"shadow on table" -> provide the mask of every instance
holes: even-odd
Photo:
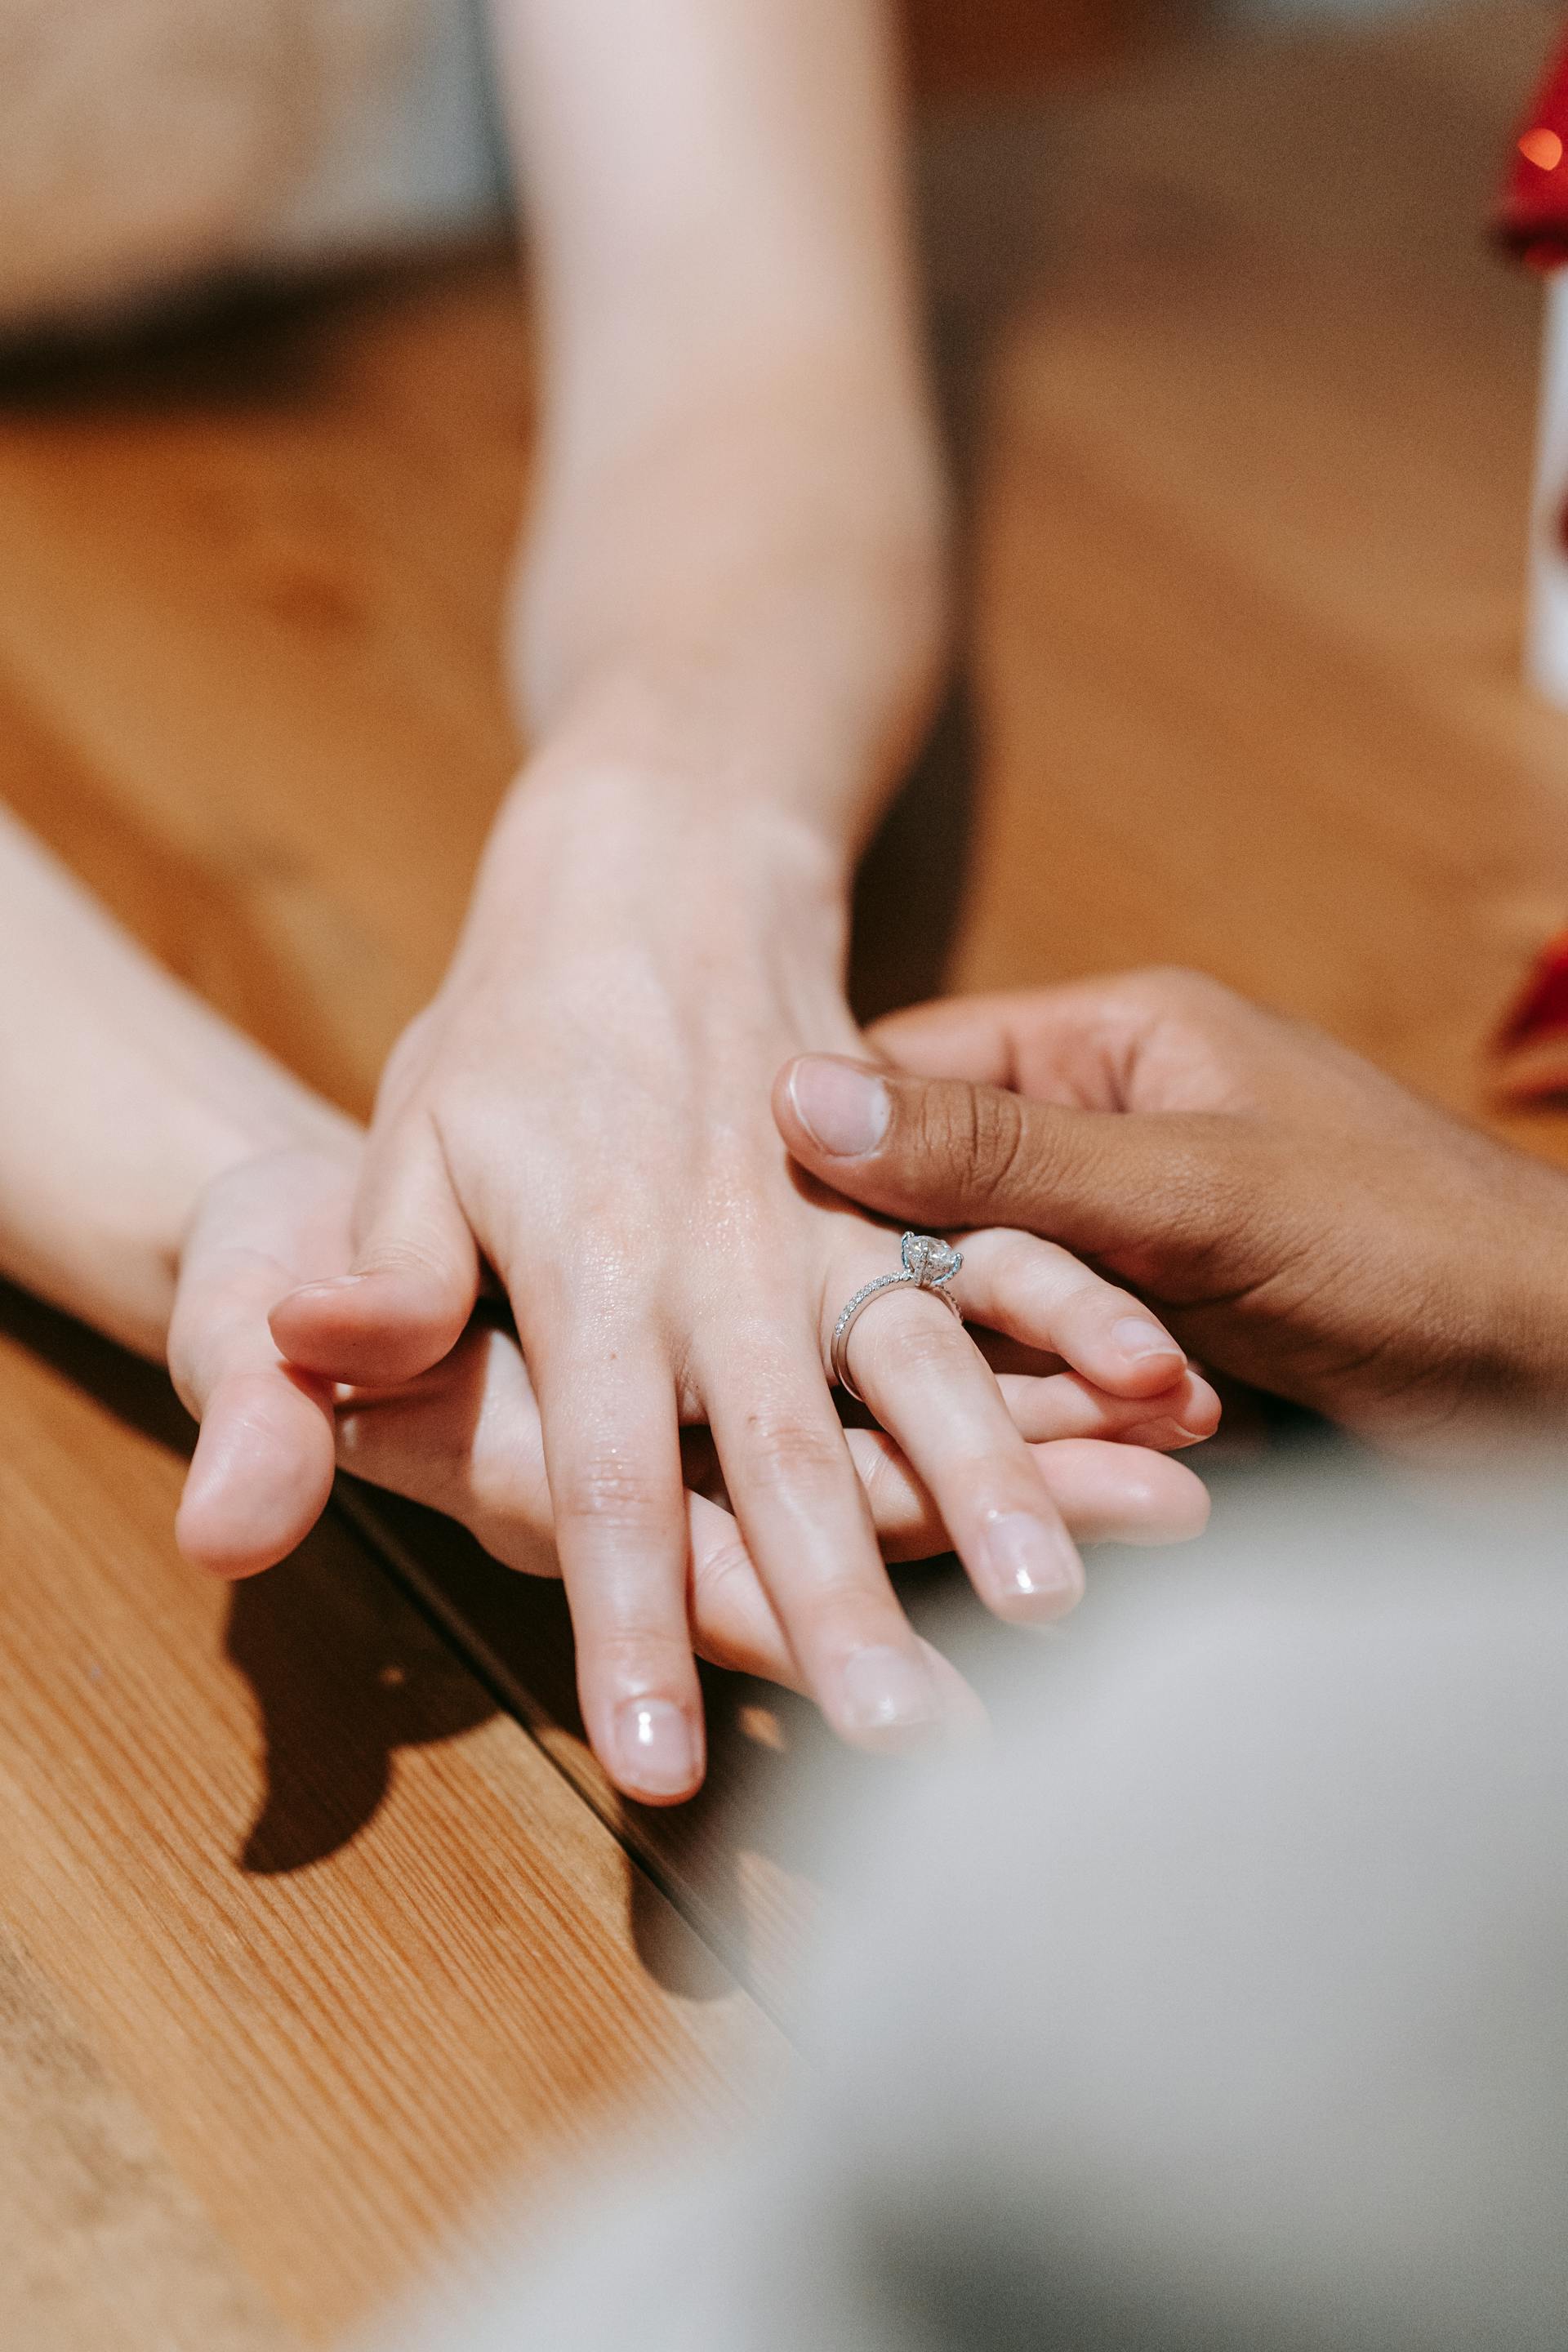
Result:
[[[258,1875],[287,1873],[325,1859],[350,1843],[373,1821],[389,1786],[397,1750],[453,1737],[492,1716],[495,1702],[422,1616],[412,1608],[340,1518],[331,1514],[305,1544],[279,1568],[232,1588],[224,1651],[252,1688],[258,1720],[262,1787],[257,1811],[236,1861]],[[19,1291],[0,1283],[0,1338],[22,1345],[132,1429],[184,1462],[195,1433],[163,1373]]]
[[[710,1761],[705,1787],[692,1801],[671,1809],[638,1807],[617,1794],[590,1752],[577,1702],[570,1621],[560,1584],[500,1569],[462,1529],[434,1513],[345,1480],[345,1503],[355,1521],[368,1527],[422,1608],[445,1628],[502,1706],[533,1730],[542,1748],[642,1866],[630,1881],[631,1925],[644,1965],[667,1990],[699,1999],[728,1988],[705,1970],[690,1980],[691,1944],[669,1935],[669,1905],[775,2018],[790,2019],[802,1952],[816,1911],[826,1811],[836,1814],[901,1767],[847,1751],[830,1736],[815,1706],[770,1685],[703,1666]],[[900,1591],[919,1627],[983,1639],[989,1622],[953,1561],[900,1570]]]
[[[721,1996],[730,1981],[687,1937],[671,1934],[669,1905],[651,1899],[656,1885],[724,1964],[774,2007],[786,2006],[791,1953],[807,1913],[807,1843],[783,1795],[799,1761],[815,1757],[824,1738],[814,1709],[736,1677],[707,1674],[714,1758],[710,1786],[694,1804],[665,1813],[622,1804],[588,1753],[576,1705],[571,1631],[561,1587],[500,1568],[453,1524],[344,1481],[350,1517],[334,1509],[289,1560],[230,1591],[223,1651],[252,1691],[258,1720],[258,1801],[235,1861],[247,1874],[279,1876],[329,1860],[368,1828],[388,1792],[399,1750],[451,1738],[506,1710],[521,1720],[643,1867],[628,1876],[631,1925],[644,1965],[665,1988],[696,2000]],[[21,1347],[183,1466],[195,1433],[163,1373],[18,1290],[0,1283],[0,1343]],[[166,1486],[171,1522],[177,1490]]]

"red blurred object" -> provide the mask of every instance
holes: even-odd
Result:
[[[1568,264],[1568,46],[1558,54],[1536,98],[1516,145],[1495,222],[1496,232],[1505,247],[1530,265],[1547,271]]]
[[[1568,46],[1558,49],[1518,136],[1494,222],[1496,235],[1506,249],[1536,269],[1551,273],[1568,265]],[[1500,1027],[1491,1047],[1500,1095],[1521,1103],[1568,1093],[1568,934],[1566,930],[1550,940],[1542,950]],[[1556,516],[1555,541],[1560,554],[1568,552],[1568,509],[1558,492],[1546,501],[1545,513]]]
[[[1493,1045],[1499,1091],[1507,1098],[1523,1102],[1568,1092],[1568,931],[1555,936],[1542,951],[1500,1028]]]

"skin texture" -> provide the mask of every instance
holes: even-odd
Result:
[[[301,1541],[326,1502],[337,1465],[454,1515],[510,1568],[559,1574],[540,1414],[514,1333],[482,1313],[447,1360],[411,1384],[345,1396],[283,1361],[266,1321],[280,1297],[347,1269],[363,1137],[153,964],[23,831],[0,816],[0,1091],[13,1114],[0,1129],[0,1270],[150,1356],[163,1355],[201,1431],[177,1528],[188,1557],[230,1578],[262,1570]],[[1159,1454],[1209,1433],[1218,1402],[1198,1376],[1184,1372],[1158,1394],[1115,1398],[1081,1375],[1041,1365],[1034,1377],[1004,1379],[1008,1441],[1068,1530],[1084,1539],[1174,1540],[1202,1527],[1207,1502],[1196,1478]],[[682,1486],[684,1609],[693,1642],[714,1661],[799,1686],[799,1666],[714,1475],[712,1449],[691,1441]],[[889,1436],[859,1429],[844,1439],[860,1508],[890,1559],[919,1558],[948,1548],[939,1507]],[[975,1704],[951,1666],[919,1643],[938,1727],[972,1720]],[[1070,1604],[1072,1582],[1048,1593],[995,1592],[994,1606],[1026,1620]]]
[[[299,1375],[279,1358],[266,1331],[268,1307],[303,1274],[344,1262],[356,1168],[353,1155],[303,1150],[242,1161],[208,1187],[197,1206],[184,1247],[168,1348],[177,1383],[203,1428],[178,1520],[182,1548],[210,1571],[233,1578],[258,1572],[291,1549],[320,1515],[337,1465],[458,1518],[504,1564],[529,1574],[559,1575],[538,1408],[515,1337],[500,1321],[481,1314],[444,1363],[399,1389],[335,1393]],[[1196,1479],[1144,1446],[1180,1447],[1209,1433],[1218,1415],[1212,1391],[1191,1373],[1162,1400],[1154,1421],[1143,1402],[1120,1403],[1071,1374],[1008,1378],[1004,1385],[1042,1482],[1080,1538],[1140,1541],[1178,1539],[1201,1528],[1207,1507]],[[713,1497],[713,1448],[699,1440],[689,1448],[683,1504],[688,1528],[688,1608],[697,1650],[713,1662],[799,1687],[799,1670],[731,1514]],[[938,1508],[884,1432],[855,1429],[847,1441],[880,1544],[891,1559],[921,1559],[948,1547]],[[947,1717],[964,1720],[974,1709],[957,1675],[922,1644]],[[1003,1593],[1001,1613],[1036,1614]]]
[[[802,1049],[858,1050],[841,985],[852,862],[928,717],[943,656],[943,503],[909,298],[889,25],[869,0],[497,0],[496,61],[525,183],[542,394],[531,517],[503,646],[530,753],[499,817],[448,975],[390,1057],[338,1255],[307,1202],[289,1247],[237,1229],[227,1244],[237,1286],[201,1288],[214,1317],[230,1300],[232,1362],[195,1310],[175,1319],[176,1374],[207,1421],[184,1539],[227,1568],[260,1563],[323,1488],[326,1404],[342,1385],[396,1391],[443,1363],[467,1330],[487,1267],[506,1292],[537,1406],[556,1548],[574,1618],[584,1716],[602,1760],[627,1792],[656,1801],[689,1793],[703,1771],[681,1429],[710,1428],[724,1490],[798,1679],[847,1738],[895,1746],[940,1724],[946,1704],[888,1580],[862,1479],[829,1392],[824,1348],[841,1301],[894,1260],[886,1230],[793,1172],[767,1111],[773,1071]],[[983,1596],[1009,1614],[1059,1612],[1082,1575],[1057,1497],[984,1356],[933,1301],[904,1295],[866,1318],[855,1339],[855,1379],[932,1500]],[[976,1240],[965,1275],[988,1318],[1168,1432],[1187,1376],[1183,1352],[1130,1302],[1058,1256]],[[279,1480],[259,1466],[279,1433],[300,1450]],[[272,1293],[265,1343],[253,1314],[279,1265],[299,1277]]]
[[[476,1234],[510,1303],[541,1412],[558,1549],[577,1632],[585,1718],[606,1764],[644,1797],[688,1793],[700,1773],[700,1700],[689,1648],[679,1429],[710,1425],[732,1506],[805,1685],[843,1737],[897,1745],[930,1726],[936,1707],[912,1634],[886,1574],[823,1369],[837,1308],[864,1282],[898,1263],[890,1236],[843,1203],[793,1181],[756,1074],[776,1068],[805,1031],[858,1042],[824,983],[812,1012],[805,982],[786,970],[780,991],[752,977],[753,900],[731,870],[731,834],[693,846],[694,875],[646,903],[647,844],[635,853],[636,816],[616,800],[579,888],[554,854],[505,875],[504,950],[482,949],[394,1058],[377,1122],[396,1148],[370,1161],[371,1221],[349,1280],[303,1288],[272,1311],[272,1336],[303,1376],[380,1387],[415,1377],[453,1344],[474,1304]],[[1068,1534],[978,1349],[935,1302],[906,1295],[864,1318],[852,1341],[857,1385],[931,1491],[983,1598],[1008,1611],[1032,1600],[1058,1610],[1082,1585]],[[1043,1251],[1037,1298],[1016,1335],[1119,1397],[1156,1399],[1184,1376],[1183,1353],[1144,1317],[1118,1337],[1135,1304]],[[994,1240],[972,1244],[963,1293],[987,1322],[1007,1322]],[[628,1747],[627,1725],[652,1706],[669,1745],[654,1770]],[[444,1246],[464,1265],[447,1321],[428,1319]],[[800,885],[790,937],[837,918]],[[552,803],[548,815],[574,841],[575,813]],[[409,1307],[404,1327],[386,1319],[387,1300]]]
[[[890,1214],[953,1227],[978,1218],[1051,1236],[1129,1284],[1207,1366],[1322,1412],[1372,1442],[1407,1453],[1447,1452],[1470,1439],[1491,1444],[1500,1427],[1560,1431],[1568,1407],[1568,1179],[1423,1102],[1321,1034],[1263,1010],[1195,973],[1156,971],[1043,992],[976,998],[915,1009],[879,1026],[874,1043],[889,1066],[797,1064],[783,1075],[773,1098],[781,1132],[802,1165],[850,1197]]]
[[[802,1049],[859,1050],[842,992],[847,899],[854,857],[928,717],[943,651],[943,504],[908,293],[889,27],[871,0],[505,0],[495,10],[499,68],[527,186],[531,268],[542,318],[542,423],[534,505],[506,646],[531,752],[491,837],[451,970],[388,1063],[353,1208],[348,1278],[304,1284],[271,1311],[275,1343],[306,1381],[395,1387],[442,1361],[467,1327],[487,1266],[510,1302],[540,1414],[557,1548],[576,1627],[582,1709],[596,1750],[622,1788],[650,1800],[689,1792],[701,1774],[701,1721],[689,1620],[680,1431],[710,1427],[728,1497],[801,1681],[846,1738],[900,1744],[941,1713],[925,1663],[889,1581],[826,1376],[825,1345],[844,1298],[894,1261],[886,1231],[792,1174],[767,1109],[773,1072]],[[1076,1591],[1082,1574],[1061,1517],[980,1353],[930,1299],[883,1305],[857,1335],[856,1381],[934,1498],[980,1591],[1005,1607]],[[1184,1379],[1184,1358],[1163,1334],[1118,1339],[1130,1307],[1060,1270],[1028,1333],[1111,1394],[1149,1401]]]

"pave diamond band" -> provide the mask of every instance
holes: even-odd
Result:
[[[936,1237],[906,1233],[901,1239],[902,1270],[870,1280],[853,1295],[839,1314],[831,1339],[830,1359],[833,1380],[855,1401],[864,1402],[847,1370],[847,1345],[854,1325],[866,1307],[878,1297],[903,1288],[920,1288],[939,1298],[962,1324],[963,1313],[956,1299],[946,1286],[962,1268],[962,1253]]]

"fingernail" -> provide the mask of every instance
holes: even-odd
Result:
[[[1082,1567],[1076,1550],[1065,1531],[1024,1513],[998,1513],[986,1523],[982,1539],[984,1563],[993,1589],[993,1603],[1008,1614],[1014,1610],[1036,1619],[1060,1615],[1076,1603],[1083,1589]]]
[[[850,1063],[829,1056],[806,1056],[795,1064],[787,1087],[794,1108],[805,1129],[826,1154],[855,1158],[873,1150],[886,1132],[891,1109],[888,1091],[881,1079]]]
[[[1131,1426],[1121,1433],[1119,1442],[1125,1446],[1140,1446],[1158,1451],[1176,1450],[1207,1441],[1215,1433],[1211,1430],[1194,1430],[1167,1416]]]
[[[623,1705],[616,1717],[616,1743],[621,1775],[631,1787],[653,1795],[679,1795],[691,1787],[699,1775],[699,1758],[692,1728],[682,1708],[664,1700],[640,1698]]]
[[[874,1740],[893,1741],[933,1728],[942,1718],[942,1710],[931,1677],[923,1663],[891,1646],[875,1645],[863,1648],[848,1657],[841,1672],[841,1718],[845,1728],[852,1735]]]
[[[1117,1347],[1126,1355],[1135,1358],[1149,1358],[1156,1355],[1180,1359],[1184,1353],[1179,1346],[1157,1323],[1145,1317],[1126,1317],[1114,1323],[1110,1335]]]

